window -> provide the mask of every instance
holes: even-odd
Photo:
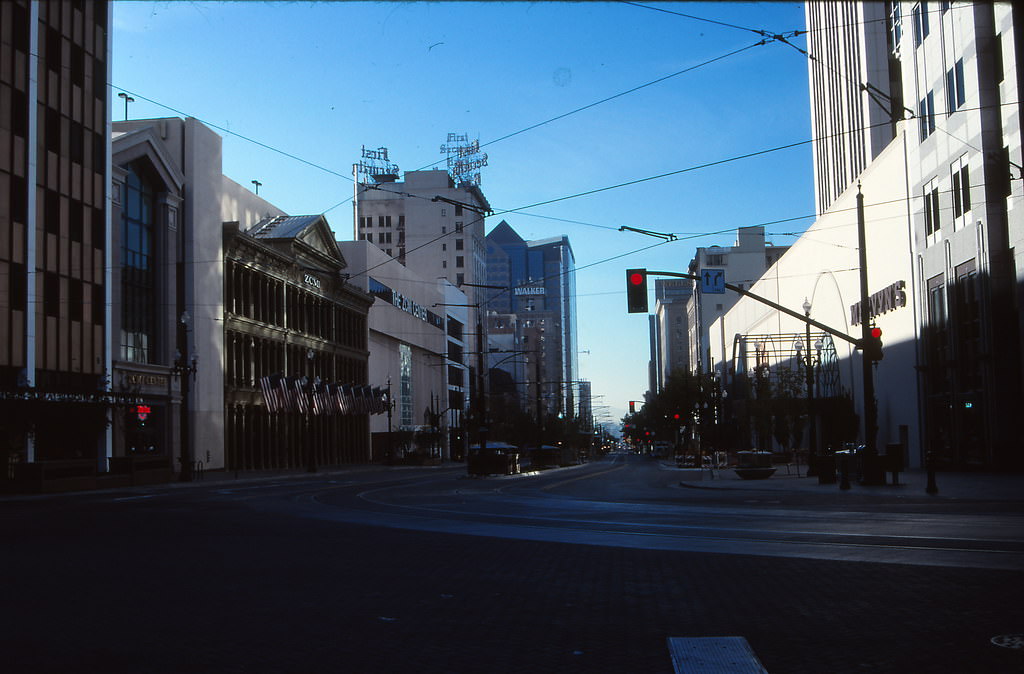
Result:
[[[443,226],[441,228],[441,233],[444,234],[446,233],[446,228],[447,227]]]
[[[384,227],[384,217],[385,216],[382,215],[378,216],[378,226],[380,227]]]
[[[946,78],[947,108],[949,114],[957,110],[965,104],[965,92],[963,62],[962,58],[957,60],[952,68],[947,71]]]
[[[446,208],[442,208],[441,211],[441,216],[444,217],[447,215]]]
[[[927,2],[923,2],[914,6],[912,12],[913,19],[914,47],[920,46],[929,33],[929,28]]]
[[[404,229],[405,225],[405,216],[403,215],[399,215],[398,217],[398,221],[397,226],[399,229]]]
[[[951,176],[954,226],[966,224],[962,221],[971,208],[970,183],[967,154],[956,160],[951,166]]]
[[[456,267],[459,268],[463,268],[464,266],[464,256],[456,256]]]
[[[46,271],[43,275],[43,309],[46,316],[56,317],[59,316],[60,302],[60,277],[55,273]]]
[[[456,205],[455,208],[455,216],[462,216],[463,214],[463,207],[460,205]]]
[[[923,141],[935,131],[935,122],[934,93],[929,91],[924,99],[922,99],[919,105],[918,115],[920,122],[920,140]]]
[[[446,243],[442,243],[442,251],[446,251],[447,249],[447,245]]]
[[[461,286],[464,282],[464,273],[457,273],[456,276],[456,284],[457,286]]]
[[[457,239],[455,242],[455,249],[458,250],[463,250],[464,248],[464,240],[462,239]]]
[[[386,243],[388,244],[392,243],[392,232],[383,232],[381,235],[382,243]]]
[[[155,198],[153,189],[134,168],[129,168],[124,191],[124,204],[121,221],[121,274],[122,298],[120,355],[123,360],[144,363],[152,362],[153,351],[155,347],[157,298],[156,277],[153,260]]]
[[[458,233],[463,231],[463,222],[461,221],[457,221],[455,222],[456,230],[454,230]]]
[[[392,227],[392,218],[390,215],[386,216],[385,217],[385,227],[389,228]]]
[[[924,204],[925,230],[926,236],[930,236],[940,231],[941,227],[940,219],[939,198],[939,193],[936,181],[933,179],[925,185],[923,192]]]
[[[371,233],[366,233],[365,236],[365,240],[372,243],[373,241],[373,234]]]
[[[893,2],[890,15],[890,24],[892,44],[891,46],[894,53],[898,54],[900,44],[902,37],[902,27],[901,2]]]
[[[722,254],[710,254],[705,256],[705,260],[707,265],[721,265],[725,264],[724,260],[725,256]]]
[[[442,260],[442,268],[445,269],[447,268],[447,260]]]

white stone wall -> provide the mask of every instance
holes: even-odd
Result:
[[[900,441],[900,426],[907,426],[911,465],[921,466],[916,372],[918,335],[913,298],[915,293],[907,200],[905,152],[901,134],[860,176],[864,202],[869,294],[876,293],[897,282],[904,281],[907,304],[875,317],[875,324],[883,330],[884,358],[875,369],[875,385],[878,404],[878,447]],[[851,307],[860,301],[856,196],[859,188],[854,183],[832,205],[749,291],[802,314],[805,298],[812,304],[811,318],[858,339],[861,327],[851,323]],[[804,333],[805,323],[745,296],[724,317],[712,324],[712,356],[717,363],[731,360],[735,335],[742,334]],[[848,342],[834,337],[843,387],[853,394],[858,413],[862,415],[861,354]]]

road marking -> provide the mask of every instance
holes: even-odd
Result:
[[[626,465],[616,466],[616,467],[586,475],[579,476],[557,482],[541,487],[541,490],[546,491],[578,480],[587,479],[603,475],[623,469],[627,467]]]
[[[156,495],[149,494],[151,495],[140,495],[136,496],[124,497],[113,499],[113,502],[136,500],[152,498]]]
[[[693,638],[669,637],[667,641],[674,669],[677,674],[768,674],[745,638],[737,636],[729,637],[705,637]]]

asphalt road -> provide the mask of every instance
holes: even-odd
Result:
[[[932,512],[898,503],[867,502],[854,508],[783,496],[767,499],[742,494],[683,489],[655,462],[623,456],[535,476],[472,479],[461,469],[363,469],[322,476],[6,500],[0,503],[3,578],[0,644],[4,672],[672,672],[665,640],[670,637],[744,636],[769,672],[1024,672],[1024,651],[996,647],[991,638],[1024,632],[1023,514],[969,503]]]

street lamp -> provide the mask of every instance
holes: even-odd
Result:
[[[181,394],[182,404],[180,424],[180,455],[179,459],[181,466],[179,477],[180,481],[192,481],[194,477],[190,437],[189,410],[190,385],[196,374],[198,363],[198,355],[193,351],[186,362],[181,348],[177,348],[175,354],[175,359],[171,372],[172,376],[181,378]],[[192,317],[186,309],[179,317],[179,342],[188,352],[188,334],[191,330]]]
[[[317,472],[317,467],[314,442],[312,441],[311,420],[311,404],[307,404],[305,410],[305,443],[307,447],[307,472],[313,473]],[[313,363],[317,353],[311,348],[307,348],[306,356],[308,364],[307,372],[310,374],[302,379],[306,380],[303,387],[303,396],[311,392],[314,380],[313,373]]]
[[[815,388],[816,380],[814,370],[815,365],[819,363],[822,344],[821,340],[816,340],[814,354],[811,350],[812,346],[810,336],[810,314],[812,306],[806,297],[802,307],[808,320],[805,324],[806,356],[805,366],[806,370],[807,393],[809,426],[809,438],[806,477],[817,476],[816,462],[817,444],[816,411],[814,407],[815,401]]]
[[[135,99],[124,92],[121,92],[117,95],[124,100],[125,104],[125,122],[128,118],[128,104],[135,101]]]

